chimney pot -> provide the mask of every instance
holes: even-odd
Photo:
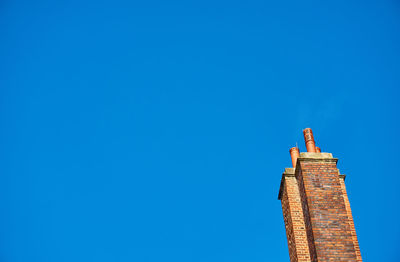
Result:
[[[317,152],[316,149],[313,133],[311,129],[312,128],[307,128],[303,130],[304,137],[307,150],[307,152]]]
[[[289,151],[291,156],[293,168],[297,167],[296,166],[297,158],[300,157],[300,153],[298,148],[296,147],[292,147]]]

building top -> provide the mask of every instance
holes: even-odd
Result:
[[[304,128],[303,133],[307,152],[300,152],[299,147],[292,147],[289,151],[291,156],[293,168],[286,168],[282,175],[282,178],[285,176],[296,176],[296,167],[300,161],[317,161],[332,162],[337,163],[338,159],[333,157],[332,153],[321,152],[321,149],[318,147],[316,145],[313,133],[311,128]],[[284,179],[282,179],[278,196],[279,201],[282,195],[282,191]],[[344,178],[346,176],[338,174]]]

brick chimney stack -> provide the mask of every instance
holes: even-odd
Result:
[[[344,182],[345,175],[340,174],[336,164],[338,159],[333,157],[331,153],[321,153],[320,148],[316,147],[313,134],[310,128],[303,129],[307,152],[300,153],[297,147],[291,148],[290,153],[292,160],[293,168],[286,168],[282,176],[278,199],[281,201],[291,262],[300,261],[314,262],[331,261],[362,262],[361,255],[349,202]]]

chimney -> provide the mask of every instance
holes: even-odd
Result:
[[[293,168],[285,168],[282,177],[278,197],[281,202],[288,244],[290,262],[320,262],[333,261],[362,262],[361,254],[349,201],[344,181],[345,175],[340,174],[337,164],[338,159],[333,157],[331,153],[320,153],[321,149],[315,146],[313,134],[311,128],[307,128],[303,130],[308,153],[300,153],[298,147],[293,147],[289,150],[291,157]]]

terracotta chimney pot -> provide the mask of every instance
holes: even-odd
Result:
[[[300,157],[300,153],[298,148],[296,147],[292,147],[289,151],[291,156],[293,168],[297,167],[296,166],[297,158]]]
[[[304,137],[307,150],[307,152],[317,152],[316,149],[313,133],[311,129],[312,128],[307,128],[303,130]]]

